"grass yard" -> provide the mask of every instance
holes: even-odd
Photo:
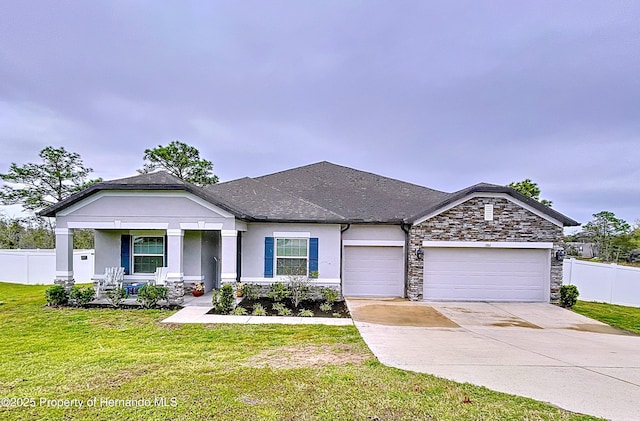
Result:
[[[55,309],[44,307],[44,287],[0,283],[0,387],[0,420],[44,419],[107,419],[184,420],[199,419],[236,420],[240,419],[279,420],[586,420],[595,418],[570,413],[544,403],[491,391],[486,388],[452,382],[431,376],[385,367],[376,361],[354,327],[263,325],[165,325],[158,323],[172,312],[156,310]],[[77,400],[72,407],[55,406],[66,400]],[[135,401],[139,406],[121,406]]]
[[[640,308],[616,305],[605,303],[578,301],[573,308],[574,311],[585,316],[595,319],[612,326],[638,334],[640,334]]]

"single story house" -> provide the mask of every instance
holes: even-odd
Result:
[[[406,297],[412,300],[455,300],[547,302],[557,300],[562,279],[562,263],[555,253],[563,247],[563,226],[577,226],[577,222],[560,213],[505,186],[481,183],[453,193],[448,193],[327,162],[320,162],[255,178],[248,177],[204,187],[194,186],[163,171],[98,183],[42,211],[41,215],[56,218],[56,282],[70,286],[73,282],[73,229],[93,229],[95,233],[95,277],[102,275],[106,267],[121,266],[125,268],[125,281],[147,280],[158,266],[168,266],[168,284],[175,299],[179,300],[184,286],[199,281],[204,282],[207,290],[235,282],[269,284],[294,271],[310,276],[315,284],[339,288],[344,296],[380,297],[385,296]]]

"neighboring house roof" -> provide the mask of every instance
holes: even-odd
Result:
[[[531,206],[568,226],[580,225],[577,222],[542,204],[519,193],[509,187],[483,183],[472,186],[454,193],[448,193],[324,161],[255,178],[247,177],[201,188],[162,171],[98,183],[40,212],[40,215],[53,217],[59,211],[99,191],[110,190],[181,190],[189,192],[229,212],[240,219],[251,221],[346,223],[381,223],[390,224],[411,223],[468,195],[479,192],[505,193]]]

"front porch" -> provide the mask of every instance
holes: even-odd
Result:
[[[238,265],[241,260],[238,245],[240,232],[236,230],[208,229],[181,229],[173,228],[158,229],[157,224],[134,224],[140,228],[126,229],[122,225],[117,229],[106,229],[99,224],[95,224],[95,261],[93,281],[95,286],[104,280],[106,267],[124,267],[123,287],[134,293],[136,288],[148,283],[153,283],[155,270],[159,267],[166,267],[166,277],[164,284],[168,289],[170,303],[180,305],[194,296],[184,294],[197,282],[205,283],[205,291],[210,291],[226,283],[234,283],[238,281]],[[56,228],[56,283],[70,290],[75,283],[73,269],[73,228]],[[100,303],[107,298],[101,296],[96,303]],[[135,303],[135,298],[130,298],[131,304]]]

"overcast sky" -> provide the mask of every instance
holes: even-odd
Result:
[[[0,173],[12,163],[38,162],[38,152],[48,144],[79,153],[96,175],[108,179],[133,175],[142,165],[143,149],[178,140],[198,147],[222,181],[264,174],[324,160],[446,191],[455,191],[482,181],[499,184],[530,178],[541,186],[542,197],[554,201],[554,208],[583,223],[603,209],[632,222],[640,218],[640,2],[634,1],[308,1],[43,1],[3,0],[0,4]]]

